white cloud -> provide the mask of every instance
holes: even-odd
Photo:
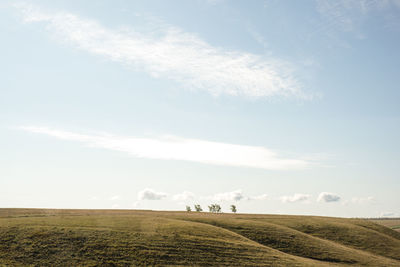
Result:
[[[80,17],[71,13],[46,11],[28,4],[19,4],[15,5],[21,12],[24,22],[28,23],[41,22],[45,23],[46,29],[58,39],[80,49],[132,67],[137,70],[146,72],[154,77],[171,79],[188,88],[195,88],[207,91],[214,95],[226,94],[237,96],[259,97],[282,96],[294,96],[304,98],[310,98],[302,92],[300,83],[293,77],[291,67],[286,63],[277,59],[266,59],[261,56],[245,52],[228,50],[211,45],[194,34],[185,32],[178,28],[160,23],[157,33],[141,30],[137,28],[133,29],[118,30],[107,28],[96,21]]]
[[[311,166],[312,162],[304,159],[286,158],[281,157],[275,152],[264,147],[239,145],[233,144],[214,142],[196,139],[192,139],[170,136],[164,136],[155,138],[122,137],[108,134],[96,135],[90,135],[58,130],[45,127],[20,127],[20,129],[30,132],[44,134],[64,140],[69,140],[81,142],[88,146],[124,152],[128,153],[135,157],[144,158],[170,160],[180,160],[204,163],[208,164],[234,166],[239,166],[272,170],[282,170],[305,169]]]
[[[269,195],[268,197],[268,194],[261,194],[261,195],[249,197],[249,200],[264,200],[268,199]]]
[[[281,201],[285,203],[288,203],[301,202],[309,200],[309,198],[312,196],[308,194],[303,194],[297,193],[292,196],[284,196],[280,197]]]
[[[179,194],[177,194],[173,196],[173,200],[178,201],[182,201],[193,200],[195,198],[195,194],[191,192],[187,191],[185,191]]]
[[[243,199],[246,199],[242,192],[242,190],[237,190],[230,192],[218,193],[212,196],[211,199],[215,201],[239,201]]]
[[[163,199],[167,197],[167,194],[162,192],[158,192],[152,189],[148,188],[146,188],[138,193],[138,200],[159,200]]]
[[[321,192],[318,197],[318,202],[336,202],[340,201],[341,197],[338,195],[334,193],[325,192]]]
[[[220,202],[218,201],[234,201],[249,200],[247,201],[256,200],[265,200],[269,198],[268,194],[263,194],[255,196],[247,196],[243,193],[241,189],[240,189],[233,191],[229,192],[225,192],[219,193],[209,196],[201,197],[204,199]]]

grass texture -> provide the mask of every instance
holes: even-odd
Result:
[[[124,210],[62,210],[40,209],[0,209],[0,266],[400,266],[400,233],[369,220],[308,216],[234,214],[217,214],[189,212],[146,211]]]

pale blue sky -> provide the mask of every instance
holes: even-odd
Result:
[[[400,140],[400,72],[400,0],[381,1],[222,1],[42,1],[3,1],[0,5],[1,57],[0,114],[0,207],[94,208],[132,208],[182,210],[186,204],[218,202],[226,212],[230,204],[236,204],[240,212],[307,214],[353,217],[400,216]]]

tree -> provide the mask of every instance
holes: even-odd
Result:
[[[198,204],[197,203],[194,207],[196,211],[196,212],[200,212],[203,211],[200,205]]]
[[[221,211],[221,206],[219,204],[215,204],[215,211],[216,213],[220,213]]]
[[[209,210],[209,212],[216,213],[220,213],[221,211],[221,206],[218,204],[210,204],[212,205],[208,206]]]
[[[236,214],[237,210],[235,205],[231,205],[231,210],[234,214],[235,212]]]
[[[208,205],[209,212],[214,212],[215,209],[213,204],[209,206]]]
[[[187,212],[191,212],[191,207],[190,206],[186,206],[186,210]]]

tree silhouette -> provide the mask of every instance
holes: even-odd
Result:
[[[201,206],[198,204],[197,203],[194,207],[196,211],[197,212],[201,212],[202,210]]]
[[[209,206],[208,205],[209,212],[214,212],[215,209],[213,204]]]
[[[208,206],[209,210],[209,212],[216,213],[220,213],[221,211],[221,206],[218,204],[210,204],[212,205]]]
[[[220,213],[221,211],[221,206],[219,204],[215,204],[215,211],[216,213]]]
[[[236,214],[237,210],[235,205],[231,205],[231,210],[234,214],[235,212]]]

